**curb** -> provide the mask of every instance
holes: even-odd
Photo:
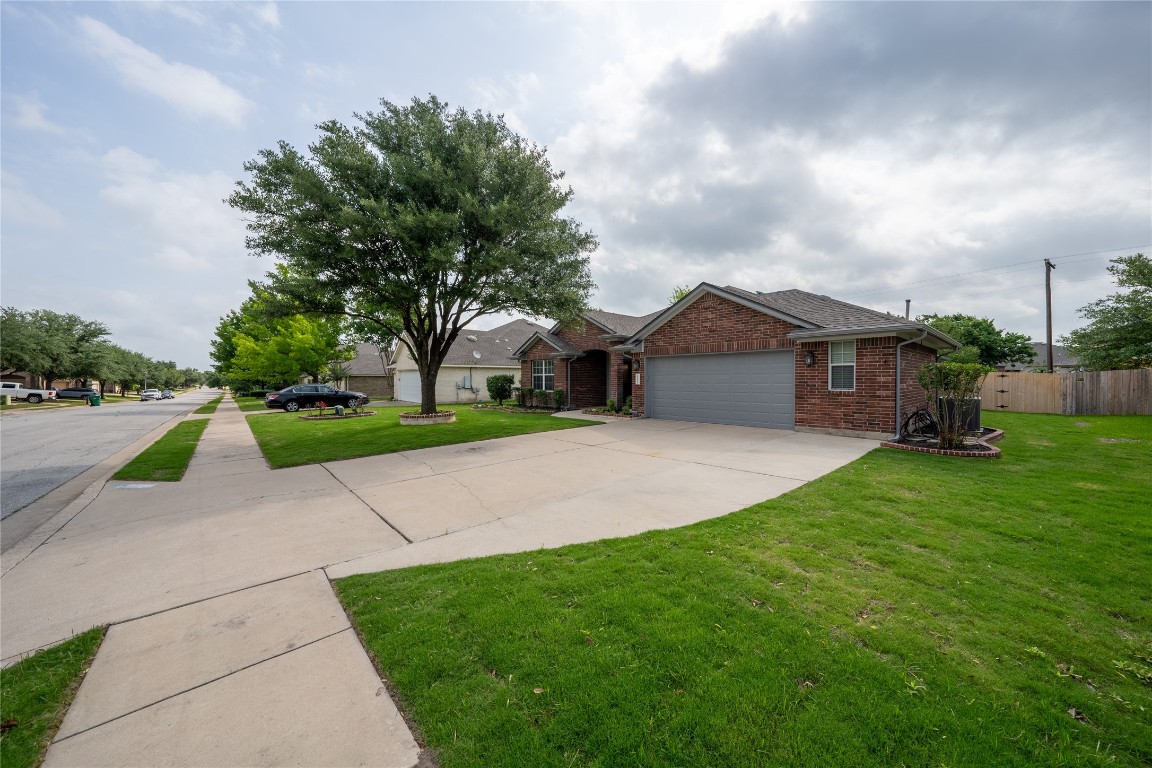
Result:
[[[37,507],[51,509],[59,504],[63,505],[20,541],[0,555],[0,577],[4,576],[49,540],[96,498],[113,474],[129,461],[164,435],[177,422],[185,420],[192,416],[192,412],[173,417],[105,459],[15,513],[28,512],[35,513]]]

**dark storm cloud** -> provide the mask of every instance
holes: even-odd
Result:
[[[1152,5],[1143,3],[964,3],[826,3],[812,6],[809,20],[787,26],[773,20],[732,40],[720,67],[700,73],[675,65],[650,94],[655,105],[690,122],[713,124],[735,134],[783,128],[815,133],[831,139],[857,138],[919,124],[944,128],[974,120],[993,120],[1006,129],[1002,139],[1012,141],[1021,131],[1042,130],[1064,123],[1078,124],[1088,115],[1099,112],[1129,128],[1147,130],[1151,108],[1148,44]]]

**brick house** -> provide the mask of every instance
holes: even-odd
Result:
[[[387,349],[371,343],[357,343],[355,347],[356,353],[355,357],[347,363],[348,374],[343,385],[348,390],[360,392],[379,398],[390,398],[394,397],[393,384],[393,376],[389,363],[389,354]]]
[[[632,398],[633,408],[647,417],[754,426],[878,438],[891,436],[897,429],[897,412],[906,414],[926,404],[926,395],[915,379],[921,365],[936,360],[937,351],[959,347],[956,341],[925,325],[798,289],[764,293],[702,283],[679,301],[662,310],[640,317],[596,311],[586,312],[580,324],[535,333],[516,351],[521,363],[521,380],[537,389],[565,389],[570,407],[585,407]]]

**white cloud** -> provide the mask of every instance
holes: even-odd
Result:
[[[204,70],[184,64],[165,61],[162,57],[121,35],[100,21],[87,17],[79,17],[78,22],[85,39],[91,50],[109,63],[119,74],[124,84],[147,92],[192,115],[216,118],[234,124],[240,124],[252,106],[251,102],[238,91],[220,81],[216,76]]]
[[[123,216],[152,255],[144,257],[144,263],[179,272],[201,269],[207,274],[216,274],[225,279],[244,279],[260,274],[260,263],[248,256],[243,245],[245,229],[238,215],[222,201],[233,189],[233,179],[224,173],[193,174],[167,171],[160,164],[125,147],[119,147],[107,153],[101,160],[109,182],[100,192],[101,199]]]
[[[27,189],[24,180],[5,172],[0,175],[0,209],[5,227],[21,228],[26,227],[38,230],[60,229],[66,225],[66,217],[59,211],[46,203]]]
[[[279,28],[280,24],[280,19],[277,5],[273,2],[266,2],[264,3],[251,3],[244,5],[251,12],[258,23],[274,28]]]
[[[66,134],[67,130],[49,119],[46,114],[47,106],[34,95],[25,95],[13,94],[8,98],[15,112],[14,122],[17,127],[36,132],[58,135]]]

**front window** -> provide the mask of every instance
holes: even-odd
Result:
[[[850,391],[854,390],[855,358],[855,340],[839,342],[830,342],[829,347],[829,389],[834,390]]]
[[[532,363],[532,389],[550,391],[554,390],[554,372],[552,360],[534,360]]]

